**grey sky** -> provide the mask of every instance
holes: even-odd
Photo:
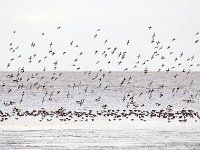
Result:
[[[146,67],[152,70],[157,70],[164,63],[165,69],[174,66],[181,62],[183,65],[174,70],[181,70],[184,68],[199,71],[200,69],[196,64],[200,63],[200,43],[194,44],[195,40],[200,39],[200,35],[195,35],[200,29],[200,0],[119,0],[0,0],[0,70],[17,70],[20,67],[25,66],[25,70],[41,70],[45,67],[49,70],[53,70],[53,62],[58,61],[58,70],[76,70],[72,65],[75,58],[79,59],[76,64],[83,70],[98,70],[101,68],[104,70],[122,70],[127,67],[130,70],[142,70]],[[149,59],[155,50],[155,45],[150,44],[152,33],[156,34],[155,40],[161,42],[159,46],[163,45],[163,49],[159,56],[145,65],[140,65],[135,69],[133,68],[137,61],[137,54],[141,54],[141,62]],[[107,47],[118,48],[116,53],[105,58],[101,54]],[[119,67],[117,55],[120,52],[127,51],[126,58]],[[49,42],[53,42],[53,50],[57,54],[51,58],[48,54],[49,46]],[[37,56],[31,64],[28,64],[28,57],[36,53]],[[11,41],[14,47],[19,46],[19,48],[13,53],[9,51]],[[181,52],[185,53],[183,57],[174,63],[174,58],[179,56]],[[73,48],[69,46],[73,39],[74,45],[78,44],[79,48]],[[194,60],[189,62],[185,60],[195,54]],[[8,69],[6,67],[11,58],[15,58]],[[47,59],[38,64],[38,59],[42,59],[47,55]],[[37,47],[33,48],[30,47],[31,42],[35,42]],[[166,60],[159,60],[162,55],[166,56]],[[94,55],[95,50],[99,50],[99,55]],[[127,40],[130,40],[130,45],[126,45]],[[148,26],[152,26],[152,30],[148,30]],[[177,41],[170,42],[174,37]],[[105,39],[108,39],[108,43],[104,44]],[[96,33],[98,34],[96,39],[93,38]],[[66,55],[62,55],[63,51],[66,51]],[[171,55],[168,55],[171,51],[175,52]],[[84,55],[78,56],[81,51]],[[97,60],[100,60],[100,63],[96,65]],[[111,65],[106,63],[111,60]],[[16,58],[21,54],[22,58]],[[57,30],[58,25],[62,28]],[[170,45],[170,49],[165,49]],[[16,33],[12,34],[15,29]],[[41,36],[44,31],[45,35]],[[189,67],[190,64],[195,66]],[[101,31],[97,31],[100,27]]]

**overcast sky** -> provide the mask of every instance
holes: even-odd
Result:
[[[200,31],[200,0],[105,0],[0,0],[0,70],[16,70],[20,67],[24,66],[26,70],[41,70],[45,67],[49,70],[53,70],[53,62],[58,61],[57,70],[76,70],[77,66],[81,68],[80,70],[98,70],[102,68],[104,70],[122,70],[127,67],[130,70],[142,70],[146,67],[150,70],[156,70],[164,64],[163,70],[174,66],[175,70],[190,69],[194,71],[200,71],[200,67],[196,66],[200,61],[200,42],[195,44],[196,40],[200,39],[200,35],[195,34]],[[125,51],[127,52],[122,64],[118,65],[119,60],[118,53]],[[144,65],[141,64],[146,60],[149,59],[156,50],[160,52],[158,56]],[[55,53],[54,57],[48,54],[51,41],[53,43],[52,49]],[[101,53],[110,46],[112,50],[106,51],[108,55],[105,59]],[[140,62],[135,69],[134,67],[137,60],[137,55],[141,54]],[[32,63],[28,63],[28,57],[32,56],[37,54]],[[159,51],[156,47],[156,41],[160,41],[159,48],[163,45],[163,49]],[[151,45],[152,36],[155,32],[155,42]],[[115,46],[117,48],[116,52],[111,56],[111,52]],[[75,67],[71,66],[74,62],[74,58],[78,58]],[[14,53],[10,51],[10,47],[17,48]],[[186,60],[194,55],[195,56],[193,61]],[[37,45],[33,48],[30,47],[33,41]],[[160,60],[161,56],[165,56],[166,60]],[[183,57],[179,58],[181,52],[184,53]],[[177,68],[178,62],[183,64]],[[70,41],[74,41],[70,48]],[[97,38],[93,39],[95,34],[97,34]],[[109,41],[104,45],[105,39]],[[173,42],[171,42],[173,38],[177,39]],[[94,54],[97,49],[98,51],[97,55]],[[178,59],[175,63],[174,60],[177,57]],[[7,68],[9,61],[11,65]],[[80,52],[84,53],[79,57]],[[43,60],[38,64],[39,59]],[[47,55],[47,59],[42,59]],[[58,25],[62,28],[57,29]],[[147,27],[152,26],[150,30]],[[169,55],[170,51],[174,53]],[[44,36],[40,35],[45,32]],[[129,39],[130,43],[126,44]],[[12,42],[12,46],[8,45]],[[78,48],[74,47],[78,44]],[[170,49],[166,48],[170,45]],[[21,58],[17,58],[20,54]],[[10,62],[13,57],[15,59]],[[189,67],[192,63],[194,65]],[[62,54],[66,51],[65,55]],[[99,31],[96,29],[102,29]],[[101,61],[97,64],[95,63]]]

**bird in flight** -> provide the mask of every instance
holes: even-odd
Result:
[[[195,44],[199,42],[199,40],[197,40],[196,39]]]
[[[94,40],[97,36],[97,35],[96,33],[94,36]]]
[[[128,39],[127,44],[128,45],[130,43]]]
[[[175,41],[177,39],[173,38],[171,42]]]
[[[72,46],[73,42],[74,41],[71,41],[70,46]]]
[[[152,27],[150,26],[148,27],[149,31]]]
[[[108,40],[105,40],[104,44],[106,44]]]
[[[31,44],[31,47],[35,47],[35,43],[33,41]]]

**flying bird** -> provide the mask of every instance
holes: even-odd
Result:
[[[127,46],[129,43],[129,39],[127,42]]]
[[[94,36],[94,40],[97,36],[97,35],[96,33]]]
[[[152,27],[150,26],[148,27],[149,31]]]

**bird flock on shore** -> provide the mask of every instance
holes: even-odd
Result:
[[[99,119],[97,118],[105,119],[109,121],[118,121],[128,119],[132,121],[137,120],[146,121],[152,118],[161,119],[165,119],[169,122],[175,119],[181,122],[185,122],[189,119],[197,120],[200,119],[198,112],[191,109],[181,108],[177,111],[173,105],[167,102],[169,98],[182,98],[183,104],[188,105],[193,104],[200,99],[200,90],[190,90],[197,87],[199,83],[198,78],[193,78],[192,67],[200,67],[200,63],[194,63],[195,55],[187,56],[182,52],[177,55],[172,48],[174,43],[176,42],[176,38],[172,38],[169,45],[165,46],[158,39],[156,33],[152,32],[153,28],[150,26],[146,28],[152,35],[149,42],[153,48],[151,57],[147,59],[143,59],[143,54],[139,53],[135,55],[137,60],[134,64],[132,68],[124,67],[122,72],[108,71],[104,71],[101,67],[98,71],[82,70],[79,64],[85,62],[80,62],[82,57],[87,55],[85,50],[80,51],[81,47],[73,40],[68,43],[69,47],[73,49],[77,54],[70,66],[76,72],[66,72],[58,71],[60,62],[56,56],[58,55],[64,57],[71,54],[68,50],[58,52],[54,50],[54,41],[50,42],[48,46],[49,48],[44,56],[40,56],[36,53],[31,54],[28,58],[24,58],[22,53],[18,53],[20,47],[13,43],[9,43],[9,52],[16,55],[9,60],[6,66],[7,70],[12,66],[16,67],[15,62],[23,58],[25,63],[41,66],[42,62],[48,62],[48,58],[56,58],[52,65],[52,71],[47,71],[47,66],[44,66],[42,70],[37,72],[28,72],[22,64],[16,72],[1,72],[2,79],[0,81],[1,98],[0,120],[2,122],[11,118],[19,119],[19,117],[27,117],[29,116],[40,117],[40,121],[46,120],[51,122],[55,117],[61,121],[94,121]],[[103,50],[94,50],[92,55],[97,56],[102,59],[96,60],[95,65],[97,66],[103,62],[107,65],[117,64],[119,66],[123,64],[128,55],[128,51],[122,51],[116,46],[106,46],[109,42],[108,37],[101,43],[107,47]],[[114,108],[109,107],[110,103],[106,103],[105,96],[112,95],[113,92],[117,92],[117,101],[112,103],[118,103],[123,105],[122,109]],[[179,80],[176,86],[169,86],[167,82],[159,83],[156,82],[159,73],[163,77],[171,77],[174,81]],[[163,63],[154,73],[150,72],[147,66],[157,58]],[[32,105],[33,110],[24,110],[26,106],[35,95],[38,101],[34,103],[42,107],[36,110]],[[57,103],[64,100],[68,108],[62,106],[55,110],[44,109],[51,103]],[[137,88],[135,79],[139,80],[148,79],[143,87]],[[194,34],[195,39],[193,42],[194,45],[199,45],[199,31]],[[149,105],[142,102],[147,101],[154,104],[155,109],[151,108],[145,110],[144,106]],[[97,40],[102,29],[97,29],[91,39]],[[32,41],[29,46],[33,51],[38,46],[36,42]],[[145,69],[138,74],[133,71],[142,65]],[[165,62],[169,59],[173,59],[173,66],[166,66]],[[130,38],[123,44],[128,47],[132,43]],[[182,67],[184,62],[187,62],[187,68],[183,68],[182,71],[176,71]],[[97,110],[90,109],[99,104],[102,106]],[[2,99],[6,97],[12,98],[12,94],[18,96],[11,99]],[[75,107],[76,105],[77,110],[69,110],[70,106]],[[164,107],[159,107],[163,105],[161,100],[168,104]],[[115,57],[116,62],[106,58]],[[54,30],[62,30],[60,25]],[[186,82],[187,79],[187,85],[182,85],[181,82]],[[138,102],[141,97],[145,101]],[[18,34],[16,30],[11,34]],[[116,97],[111,97],[113,102]],[[45,36],[44,32],[39,36]],[[147,78],[153,74],[153,78]],[[162,54],[164,50],[166,55]],[[66,84],[66,76],[68,79]],[[74,102],[68,103],[70,100]],[[116,83],[113,84],[113,79]],[[156,107],[161,108],[156,110]],[[84,108],[82,110],[78,108]],[[11,110],[10,112],[5,110]]]

